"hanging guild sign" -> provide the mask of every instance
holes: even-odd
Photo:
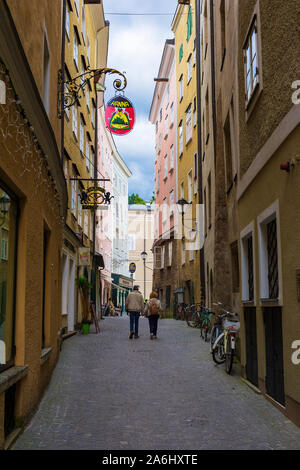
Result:
[[[106,126],[110,131],[112,133],[118,135],[126,135],[133,129],[135,120],[135,112],[131,101],[124,96],[118,95],[107,102],[105,113],[105,120]]]

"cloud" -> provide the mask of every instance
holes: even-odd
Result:
[[[152,164],[154,164],[155,150],[155,142],[154,127],[148,120],[148,116],[144,115],[141,116],[137,113],[135,124],[133,130],[129,134],[122,136],[114,136],[114,140],[118,149],[118,150],[124,160],[125,159],[135,155],[138,159],[142,158],[150,160]]]
[[[155,84],[153,79],[157,76],[166,39],[172,38],[171,24],[177,5],[177,0],[152,1],[144,2],[137,0],[118,1],[112,0],[104,0],[104,12],[143,13],[155,12],[172,13],[168,16],[120,16],[106,15],[106,19],[110,21],[108,60],[108,67],[115,68],[121,72],[126,71],[127,87],[124,91],[125,95],[132,101],[136,111],[136,121],[134,129],[130,134],[114,139],[120,154],[133,173],[129,181],[129,193],[137,193],[145,199],[150,199],[154,188],[155,136],[154,127],[148,120]],[[106,81],[107,90],[105,94],[105,102],[116,93],[111,84],[116,76],[110,77],[108,74]]]

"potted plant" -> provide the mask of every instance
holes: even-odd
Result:
[[[82,310],[82,319],[81,323],[82,327],[82,333],[84,334],[88,334],[89,332],[91,322],[92,323],[90,318],[89,303],[89,291],[92,286],[92,285],[85,276],[80,276],[76,281],[78,286],[81,300]]]

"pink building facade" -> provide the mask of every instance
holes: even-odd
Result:
[[[176,259],[176,248],[175,229],[178,215],[176,210],[177,194],[177,115],[175,53],[175,45],[174,40],[166,40],[163,52],[158,75],[158,79],[167,79],[167,81],[157,81],[154,92],[149,118],[150,122],[155,126],[156,145],[155,150],[155,204],[154,243],[153,247],[154,255],[154,263],[153,286],[158,289],[160,298],[166,311],[173,311],[173,287],[176,283],[175,278],[177,276],[172,261]]]

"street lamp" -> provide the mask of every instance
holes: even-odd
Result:
[[[148,252],[144,251],[141,253],[141,257],[144,263],[144,299],[146,299],[146,265],[147,253]]]

